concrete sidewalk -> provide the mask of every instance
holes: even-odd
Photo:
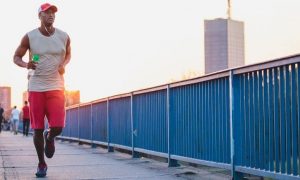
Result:
[[[206,180],[210,179],[221,180],[226,180],[231,179],[230,175],[227,171],[203,166],[198,168],[183,165],[179,167],[175,167],[169,168],[166,163],[161,162],[146,158],[132,159],[130,155],[116,151],[112,153],[108,153],[107,150],[99,147],[93,148],[87,145],[78,145],[78,143],[71,143],[71,142],[56,140],[56,153],[52,159],[46,159],[48,166],[48,171],[45,179],[51,179],[55,180],[66,179],[115,179],[150,180],[193,179],[200,179]],[[22,179],[36,179],[35,174],[38,160],[36,154],[33,144],[32,136],[24,137],[20,134],[16,135],[6,131],[2,132],[0,135],[0,179],[9,180]]]

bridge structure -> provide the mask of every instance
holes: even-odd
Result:
[[[88,144],[80,143],[73,141],[65,141],[56,139],[56,151],[54,157],[50,159],[46,158],[46,162],[48,166],[47,176],[43,179],[54,180],[70,180],[81,179],[98,180],[105,179],[140,180],[175,180],[173,179],[184,180],[188,179],[191,180],[226,180],[231,178],[229,171],[216,168],[198,167],[193,167],[187,164],[176,167],[168,167],[165,161],[146,157],[140,158],[131,158],[130,154],[115,150],[115,152],[107,152],[107,148],[98,147],[93,148]],[[32,136],[22,136],[22,132],[15,135],[9,131],[2,131],[0,134],[0,180],[24,180],[37,179],[35,176],[38,160],[33,143]]]
[[[135,91],[99,99],[88,103],[84,103],[72,106],[67,109],[66,126],[60,138],[70,140],[105,146],[109,152],[119,149],[130,151],[133,158],[139,157],[143,154],[151,155],[167,159],[169,167],[178,166],[182,162],[192,163],[225,169],[230,171],[233,179],[241,179],[248,175],[253,175],[278,179],[299,179],[300,167],[300,69],[300,54],[285,57],[251,65],[229,69],[196,78]]]

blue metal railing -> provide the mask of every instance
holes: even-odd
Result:
[[[300,109],[300,90],[299,86],[300,74],[299,66],[300,60],[300,54],[280,59],[218,72],[197,78],[141,90],[97,100],[92,102],[73,106],[67,109],[66,126],[63,131],[61,138],[90,142],[94,144],[107,145],[109,150],[115,147],[133,151],[133,157],[140,152],[168,158],[170,166],[175,165],[177,160],[230,169],[234,178],[238,179],[244,173],[280,179],[292,179],[299,178],[300,166]]]
[[[102,101],[104,102],[93,103],[92,106],[92,127],[92,141],[105,142],[107,142],[107,101]]]
[[[79,108],[78,117],[79,115],[78,123],[80,124],[78,125],[79,131],[79,138],[82,139],[86,139],[90,140],[91,138],[91,122],[92,124],[91,117],[91,105],[84,105]]]
[[[237,157],[237,166],[241,167],[237,169],[247,172],[249,170],[262,171],[256,173],[259,175],[264,175],[275,178],[276,176],[284,174],[291,177],[299,177],[299,142],[300,138],[299,129],[300,122],[299,109],[299,99],[300,93],[299,84],[299,62],[278,66],[272,67],[236,75],[234,86],[235,86],[236,120],[239,128],[236,132],[239,137],[235,145],[239,147]],[[282,179],[287,177],[283,175]],[[297,59],[297,56],[292,59]]]
[[[108,113],[109,115],[109,139],[110,143],[127,147],[131,147],[131,103],[130,105],[131,101],[130,95],[126,97],[118,98],[110,100],[109,103]]]
[[[229,85],[228,78],[225,77],[221,78],[184,86],[178,86],[171,89],[170,120],[171,126],[170,130],[173,138],[171,145],[171,153],[179,156],[229,164],[230,162],[230,145],[229,122],[229,109],[227,105],[229,101]]]
[[[153,151],[158,152],[164,154],[164,157],[167,157],[168,150],[167,141],[167,126],[166,115],[167,117],[166,108],[166,100],[167,100],[166,96],[167,92],[166,89],[156,91],[143,94],[139,94],[133,95],[133,133],[134,131],[133,137],[135,144],[134,144],[136,149],[141,149]]]

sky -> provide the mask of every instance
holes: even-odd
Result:
[[[48,2],[58,6],[54,26],[68,33],[71,39],[72,57],[70,62],[66,68],[65,83],[67,90],[80,90],[82,103],[119,94],[168,83],[172,81],[181,80],[184,75],[190,72],[199,75],[204,74],[204,20],[219,18],[226,18],[227,0],[84,0],[49,0]],[[245,30],[245,64],[251,64],[270,60],[300,53],[300,0],[231,0],[232,19],[244,22]],[[46,1],[37,0],[2,0],[0,15],[1,19],[0,38],[0,86],[12,86],[12,105],[22,106],[22,94],[27,88],[27,69],[16,66],[13,62],[13,55],[22,38],[26,33],[40,25],[37,12],[39,5]],[[27,55],[23,58],[27,62]]]

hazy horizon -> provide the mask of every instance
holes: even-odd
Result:
[[[104,0],[77,1],[63,0],[47,1],[56,5],[58,9],[54,26],[67,32],[71,37],[72,59],[66,69],[65,82],[67,90],[80,90],[82,103],[118,94],[168,83],[168,82],[182,79],[184,75],[191,73],[197,75],[204,74],[204,20],[219,18],[226,18],[227,0],[213,0],[209,1],[189,0]],[[279,58],[300,53],[300,46],[299,26],[300,18],[300,0],[250,0],[242,1],[232,0],[232,19],[245,22],[245,59],[246,65]],[[39,5],[46,1],[37,0],[11,0],[4,3],[0,14],[3,18],[2,27],[0,35],[0,86],[12,86],[12,105],[22,106],[22,93],[27,87],[27,70],[16,66],[13,62],[13,55],[23,36],[31,30],[40,26],[37,11]]]

